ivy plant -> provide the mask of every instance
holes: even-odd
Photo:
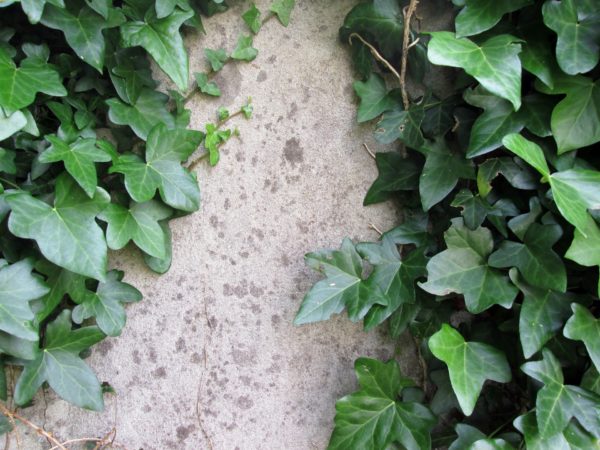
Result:
[[[38,390],[47,384],[62,398],[84,409],[102,410],[104,387],[84,360],[91,347],[106,338],[120,335],[126,321],[125,304],[142,300],[141,292],[123,280],[123,271],[108,270],[109,250],[119,250],[130,244],[137,247],[151,270],[162,273],[169,269],[172,255],[169,220],[200,209],[200,192],[193,165],[208,156],[212,165],[218,163],[219,149],[238,129],[226,129],[226,123],[235,116],[252,117],[251,101],[232,114],[221,107],[214,122],[206,125],[205,131],[188,129],[191,113],[184,106],[196,94],[220,95],[218,87],[209,79],[229,61],[254,59],[258,52],[252,45],[252,37],[242,34],[229,55],[223,50],[206,50],[206,62],[213,70],[189,80],[188,56],[182,36],[188,28],[203,31],[202,18],[228,9],[224,0],[138,1],[12,0],[1,2],[0,31],[0,381],[0,398],[20,407],[31,405]],[[269,13],[287,25],[294,1],[275,1]],[[151,69],[151,60],[170,78],[172,90],[159,91]],[[14,388],[7,386],[5,368],[13,365],[17,379]],[[0,434],[11,429],[8,419],[0,418]]]
[[[352,8],[339,31],[343,42],[349,44],[357,74],[358,122],[376,121],[374,138],[382,144],[396,144],[395,150],[374,155],[379,175],[365,195],[365,205],[394,199],[403,210],[403,223],[381,235],[379,242],[354,242],[346,238],[339,250],[323,250],[307,254],[306,264],[326,276],[307,292],[296,318],[297,325],[319,321],[346,310],[351,321],[362,321],[366,330],[385,325],[392,339],[408,332],[415,339],[421,373],[414,382],[401,374],[397,363],[361,358],[354,365],[360,389],[338,400],[329,449],[431,448],[470,449],[588,449],[600,447],[600,319],[598,274],[600,242],[600,95],[598,89],[600,70],[600,9],[592,0],[454,0],[455,29],[428,33],[404,29],[416,2],[397,0],[368,0]],[[441,92],[423,82],[422,70],[434,71],[438,65],[454,68],[453,89]],[[397,93],[406,87],[398,68],[405,70],[422,93],[404,102]]]

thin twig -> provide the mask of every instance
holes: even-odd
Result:
[[[365,149],[368,153],[373,159],[376,159],[376,156],[371,150],[366,143],[363,143],[363,145]]]
[[[390,62],[385,59],[377,50],[374,46],[369,43],[364,39],[357,33],[352,33],[349,37],[349,43],[352,44],[352,38],[355,37],[359,39],[364,45],[368,47],[370,51],[374,58],[383,63],[394,75],[401,83],[401,77],[400,75]]]
[[[411,45],[410,40],[410,26],[411,18],[414,13],[419,2],[419,0],[411,0],[406,10],[404,17],[404,28],[402,48],[402,53],[400,75],[399,79],[400,81],[400,86],[404,108],[405,110],[409,109],[410,104],[405,84],[408,55],[408,51]]]
[[[11,411],[2,404],[0,402],[0,412],[10,419],[13,424],[15,419],[19,421],[33,430],[39,435],[44,437],[54,445],[56,449],[67,450],[52,434],[46,431],[40,427],[36,425],[27,419],[21,416],[15,412]]]
[[[18,185],[4,178],[1,178],[0,176],[0,182],[2,182],[16,189],[21,189]]]
[[[372,223],[369,223],[369,228],[370,228],[379,234],[380,237],[384,234],[377,226]]]

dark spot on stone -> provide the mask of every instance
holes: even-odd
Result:
[[[178,352],[185,351],[186,349],[186,345],[185,341],[181,336],[176,342],[176,351]]]
[[[157,357],[156,353],[154,349],[150,349],[148,356],[149,360],[154,363],[156,362],[157,358]]]
[[[263,70],[261,70],[258,75],[256,79],[257,82],[263,82],[267,79],[267,75],[265,71]]]
[[[201,363],[202,360],[200,355],[197,353],[193,353],[191,356],[190,361],[195,364],[197,364]]]
[[[214,227],[215,228],[217,228],[219,224],[218,217],[214,215],[212,215],[209,220],[210,225]]]
[[[281,320],[280,316],[276,315],[272,315],[271,318],[271,322],[273,326],[277,326],[281,321]]]
[[[253,283],[251,283],[250,286],[249,291],[252,296],[256,298],[260,297],[264,295],[264,289],[261,288],[257,286]],[[259,311],[260,313],[260,309],[259,307]]]
[[[186,427],[182,426],[177,427],[176,430],[177,438],[181,441],[185,440],[195,429],[195,426],[192,424]]]
[[[139,364],[141,363],[141,359],[138,350],[134,350],[132,353],[132,357],[135,364]]]
[[[271,64],[273,64],[277,59],[276,55],[271,55],[268,59],[267,57],[267,62]]]
[[[220,99],[222,104],[230,104],[237,97],[241,90],[242,76],[236,64],[226,64],[217,74],[213,79],[221,91],[221,95]]]
[[[327,30],[329,28],[325,25],[321,25],[318,27],[318,31],[321,32],[323,32]]]
[[[304,160],[303,155],[303,151],[297,138],[291,138],[286,141],[283,153],[285,159],[294,167],[298,164],[301,164]]]
[[[290,109],[290,110],[287,114],[287,118],[290,119],[294,118],[298,110],[297,104],[294,102],[292,102]]]
[[[236,365],[242,366],[255,365],[257,362],[257,353],[255,349],[243,350],[243,344],[239,344],[235,347],[232,347],[231,354],[233,360]]]
[[[226,296],[235,296],[239,298],[243,298],[244,296],[248,295],[248,284],[247,280],[242,280],[240,284],[233,286],[227,283],[223,285],[223,294]]]
[[[225,234],[224,236],[224,232],[220,231],[218,234],[218,237],[222,239],[223,237],[224,239]]]
[[[250,409],[254,404],[252,400],[247,396],[241,396],[237,399],[236,403],[239,408],[245,410]]]
[[[106,356],[109,351],[113,348],[114,344],[112,340],[110,340],[106,339],[98,344],[95,348],[95,349],[102,357]]]
[[[260,229],[256,228],[252,228],[252,233],[258,237],[260,239],[258,240],[263,240],[265,236],[263,231]]]
[[[145,405],[143,408],[143,411],[146,413],[148,413],[152,411],[152,409],[149,405]]]
[[[230,208],[231,204],[230,199],[228,198],[226,198],[224,204],[224,209],[227,210]]]
[[[165,378],[166,376],[166,370],[164,367],[160,367],[153,371],[152,373],[154,377],[159,378]]]
[[[245,251],[239,253],[240,257],[245,259],[248,258],[249,254],[249,252]]]

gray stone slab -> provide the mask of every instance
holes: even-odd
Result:
[[[319,278],[304,267],[303,253],[322,247],[337,247],[345,235],[357,240],[377,239],[370,222],[386,230],[397,221],[397,213],[390,204],[362,207],[363,196],[377,174],[374,162],[361,146],[366,140],[376,149],[371,137],[372,124],[357,127],[355,100],[351,85],[353,76],[347,51],[337,39],[338,27],[355,0],[299,0],[289,28],[283,28],[273,19],[254,40],[260,56],[251,63],[229,63],[217,78],[224,96],[215,100],[198,95],[190,104],[196,129],[213,118],[218,105],[236,109],[249,95],[254,99],[255,115],[252,121],[236,120],[242,136],[225,145],[220,163],[214,169],[201,164],[197,170],[203,201],[201,211],[172,222],[174,249],[172,269],[160,278],[145,268],[138,253],[131,250],[112,255],[112,266],[127,269],[126,280],[139,288],[146,298],[140,303],[128,307],[128,323],[121,337],[108,339],[96,348],[88,361],[102,381],[111,383],[118,395],[106,397],[106,411],[102,414],[83,412],[48,393],[23,414],[65,439],[102,436],[116,426],[118,442],[130,449],[325,449],[333,424],[335,399],[356,389],[352,362],[361,355],[387,359],[394,356],[394,343],[379,332],[366,333],[343,317],[318,324],[296,327],[291,324],[305,291]],[[206,69],[203,47],[233,47],[238,34],[247,30],[239,17],[243,7],[240,3],[225,14],[205,20],[207,35],[187,36],[192,72]],[[412,342],[407,338],[400,342],[398,358],[406,374],[418,374]],[[34,448],[35,435],[21,431],[26,448]],[[256,2],[265,10],[270,0]]]

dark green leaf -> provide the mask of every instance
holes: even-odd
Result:
[[[455,20],[456,31],[457,37],[461,37],[474,35],[490,29],[497,24],[504,15],[522,8],[530,3],[532,0],[466,0],[463,8],[457,16]]]
[[[221,94],[219,87],[213,82],[209,82],[207,74],[203,73],[194,73],[198,87],[202,93],[213,96],[219,97]]]
[[[27,15],[31,23],[34,24],[38,23],[41,17],[46,3],[54,5],[60,8],[65,8],[64,0],[21,0],[21,5],[24,11]]]
[[[369,189],[362,204],[367,205],[378,203],[387,200],[395,192],[402,190],[412,190],[417,187],[419,174],[421,170],[421,164],[412,157],[403,158],[399,152],[391,152],[383,153],[376,153],[376,163],[379,173],[378,177]]]
[[[211,66],[212,70],[216,72],[222,69],[222,68],[229,58],[227,54],[224,49],[213,50],[206,48],[204,51],[205,55]]]
[[[452,444],[449,448],[449,450],[459,450],[468,449],[471,445],[477,441],[486,437],[486,435],[476,428],[470,425],[466,424],[457,424],[455,428],[458,437]]]
[[[235,49],[231,52],[231,58],[237,60],[251,61],[255,59],[258,54],[258,50],[252,47],[253,43],[253,39],[251,35],[245,36],[241,35],[238,39]]]
[[[422,106],[412,106],[409,110],[405,111],[397,108],[385,113],[382,118],[378,123],[375,133],[375,137],[378,142],[385,144],[391,143],[398,139],[403,142],[406,146],[419,151],[425,142],[421,129],[421,125],[425,115],[424,110]],[[384,101],[392,100],[392,97],[388,94]]]
[[[575,340],[583,341],[590,357],[597,370],[600,368],[600,320],[596,319],[587,308],[574,302],[571,306],[574,315],[568,320],[563,331],[564,336],[570,339]]]
[[[373,73],[365,82],[357,81],[353,84],[354,89],[360,100],[357,119],[359,123],[368,121],[377,117],[386,111],[393,109],[398,104],[395,98],[388,94],[383,78],[380,75]]]
[[[246,24],[254,34],[257,34],[260,29],[262,25],[261,17],[261,12],[253,2],[251,6],[247,11],[242,14],[243,19]],[[289,20],[289,14],[288,17]]]

